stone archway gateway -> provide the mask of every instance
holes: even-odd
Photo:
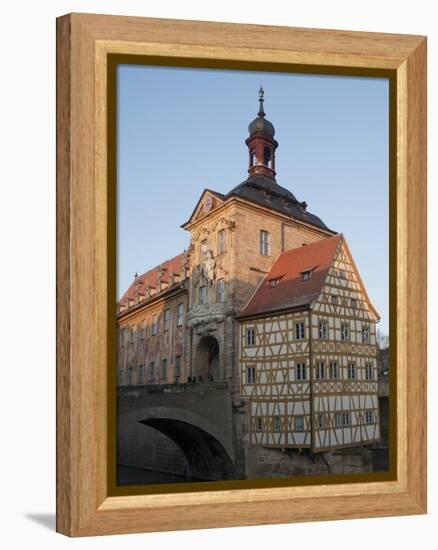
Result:
[[[196,351],[195,367],[196,367],[195,371],[197,378],[201,377],[205,381],[212,377],[214,381],[219,380],[219,344],[216,338],[212,336],[204,336],[199,342]]]

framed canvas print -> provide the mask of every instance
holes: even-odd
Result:
[[[77,14],[70,14],[57,20],[57,182],[58,303],[57,386],[57,530],[73,536],[425,513],[426,507],[426,175],[426,38],[419,36],[380,34]]]

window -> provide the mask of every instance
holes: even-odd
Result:
[[[225,301],[225,284],[224,279],[221,279],[217,281],[217,302],[224,303]]]
[[[167,308],[164,312],[164,331],[168,331],[170,327],[170,310],[168,309]]]
[[[338,303],[338,297],[334,295],[331,295],[331,304],[333,305],[337,305]]]
[[[154,314],[152,317],[152,324],[151,333],[152,335],[156,335],[158,331],[158,318],[157,314]]]
[[[344,279],[346,279],[346,272],[342,270],[339,270],[338,273],[339,278]]]
[[[256,422],[256,430],[258,431],[262,431],[263,424],[263,420],[262,417],[257,417]]]
[[[247,384],[254,384],[255,382],[255,367],[248,367],[247,370]]]
[[[131,328],[131,343],[134,343],[135,339],[136,328],[137,327],[133,326]]]
[[[247,346],[254,346],[255,344],[255,329],[253,328],[248,328],[246,332],[246,342]]]
[[[276,278],[274,279],[270,279],[269,282],[269,286],[270,288],[274,288],[274,287],[278,286],[279,282],[280,282],[280,278]]]
[[[324,428],[325,426],[325,419],[324,415],[320,414],[318,416],[318,427],[320,428]]]
[[[143,319],[141,322],[140,334],[140,338],[143,340],[145,337],[146,331],[146,327],[145,322]]]
[[[260,233],[260,254],[264,256],[268,256],[269,254],[269,234],[266,230],[261,230]]]
[[[297,364],[296,365],[296,380],[305,380],[306,378],[306,367],[305,363],[299,363]]]
[[[348,363],[348,379],[355,379],[356,377],[356,373],[355,364],[353,363]]]
[[[297,432],[303,432],[304,430],[304,419],[302,415],[298,415],[294,417],[294,431]]]
[[[184,305],[183,303],[179,303],[177,307],[177,326],[179,326],[183,325],[184,319]]]
[[[332,379],[337,379],[338,377],[338,366],[337,362],[330,362],[329,367],[329,377]]]
[[[322,339],[327,339],[328,337],[328,325],[327,321],[321,321],[319,324],[319,338]]]
[[[370,339],[370,332],[369,325],[363,325],[362,328],[362,343],[369,343]]]
[[[132,380],[133,368],[131,367],[129,367],[127,373],[127,383],[128,385],[132,385]]]
[[[365,366],[365,376],[366,380],[372,380],[373,378],[373,367],[372,363],[367,363]]]
[[[161,364],[161,379],[163,380],[167,380],[167,359],[162,359]]]
[[[265,147],[264,150],[264,154],[263,156],[264,162],[263,162],[265,166],[271,167],[271,163],[272,159],[271,155],[271,151],[269,148]]]
[[[143,384],[144,382],[144,367],[143,365],[139,365],[137,368],[137,384]]]
[[[224,230],[220,230],[217,234],[217,253],[219,254],[223,254],[225,251],[225,232]]]
[[[149,365],[148,382],[153,383],[155,378],[155,366],[154,362],[150,362]]]
[[[341,340],[346,341],[350,340],[349,339],[349,324],[347,323],[341,323]]]
[[[301,273],[301,277],[302,281],[306,281],[310,279],[311,275],[311,270],[308,270]]]
[[[372,424],[373,422],[373,412],[371,411],[366,411],[365,414],[365,423],[368,424]]]
[[[350,424],[350,413],[348,412],[343,412],[342,417],[343,425],[345,426],[349,426]]]
[[[297,322],[299,323],[295,323],[295,338],[298,339],[304,339],[305,337],[305,329],[304,322]]]
[[[181,356],[175,356],[175,368],[174,375],[176,380],[178,380],[181,375]]]
[[[281,420],[280,416],[274,416],[273,419],[273,431],[276,432],[280,432],[281,430]]]
[[[198,301],[200,305],[202,305],[206,303],[206,286],[200,286],[198,292]]]
[[[350,304],[353,309],[356,309],[357,307],[357,299],[355,298],[351,298],[350,300]]]
[[[342,415],[340,412],[336,412],[335,415],[335,427],[338,428],[342,427]]]
[[[319,362],[318,364],[317,362],[316,374],[316,378],[319,379],[324,379],[325,377],[325,363],[323,362]]]
[[[256,153],[254,149],[253,148],[250,152],[250,165],[253,166],[256,162]]]

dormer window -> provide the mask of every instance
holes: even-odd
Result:
[[[308,270],[301,273],[301,277],[302,281],[308,281],[310,279],[312,272],[311,270]]]
[[[277,287],[279,283],[281,278],[279,277],[280,278],[270,279],[269,282],[269,287],[272,288]]]

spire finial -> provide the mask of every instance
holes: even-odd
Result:
[[[260,83],[259,96],[259,105],[260,103],[259,109],[258,116],[263,117],[265,116],[264,107],[263,108],[264,96],[264,92],[262,84],[262,82]]]

